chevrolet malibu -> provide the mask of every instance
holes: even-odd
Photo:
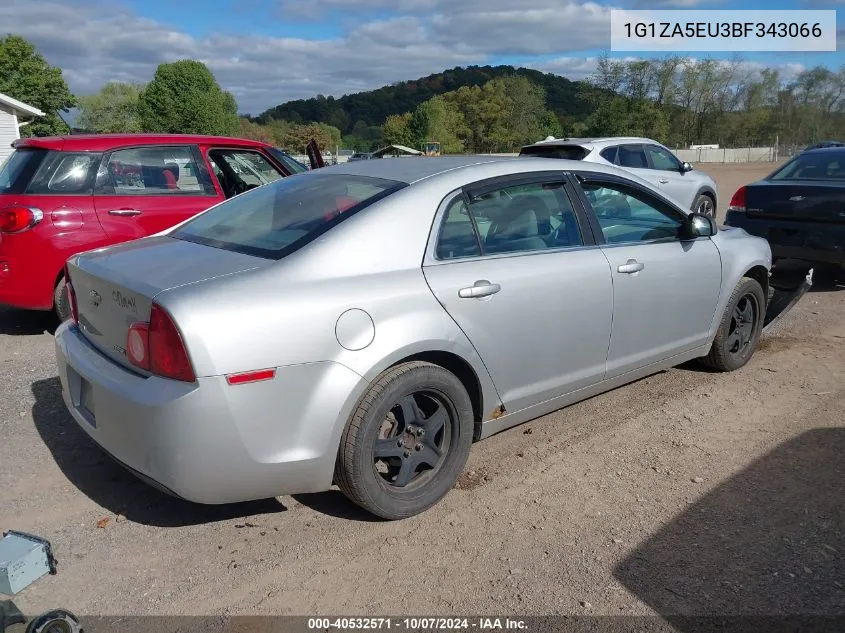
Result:
[[[353,162],[286,178],[230,199],[158,235],[73,256],[66,267],[72,316],[56,332],[58,366],[66,405],[81,428],[108,453],[147,482],[185,499],[210,505],[326,490],[335,484],[358,505],[383,518],[402,519],[431,507],[448,492],[463,469],[472,442],[588,397],[695,358],[720,371],[738,370],[751,358],[766,317],[771,255],[767,242],[737,229],[718,228],[711,218],[679,208],[648,183],[613,166],[543,158],[447,157]]]

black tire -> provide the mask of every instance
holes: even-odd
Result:
[[[710,217],[716,218],[716,212],[715,203],[712,197],[706,194],[701,194],[696,197],[691,210],[694,212],[701,213]]]
[[[377,379],[361,399],[342,436],[335,471],[335,481],[349,499],[374,515],[391,520],[406,518],[419,513],[436,504],[453,487],[467,460],[473,437],[473,412],[470,399],[460,380],[444,368],[430,363],[415,361],[391,367]],[[435,429],[430,433],[425,433],[425,428]]]
[[[71,317],[71,307],[67,295],[65,291],[66,285],[64,277],[62,277],[57,284],[54,290],[53,301],[54,308],[53,311],[60,324]]]
[[[700,359],[705,366],[720,372],[733,371],[743,367],[750,359],[757,345],[764,320],[766,301],[762,286],[755,280],[744,276],[737,285],[727,305],[712,345],[708,355]],[[749,319],[749,310],[753,313]]]

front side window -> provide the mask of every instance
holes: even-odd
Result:
[[[471,197],[467,206],[462,198],[456,199],[448,208],[444,216],[437,242],[437,255],[439,259],[507,253],[538,251],[584,245],[573,207],[561,181],[506,186]]]
[[[284,176],[259,152],[248,150],[217,149],[209,152],[209,156],[216,176],[227,198],[275,181]]]
[[[189,146],[155,146],[123,149],[112,152],[109,158],[103,192],[119,195],[175,195],[189,193],[196,195],[205,193],[192,150]]]
[[[42,162],[25,191],[29,194],[52,194],[56,193],[71,194],[90,194],[93,188],[93,182],[102,157],[102,153],[84,152],[51,152]]]
[[[666,239],[678,239],[684,216],[652,196],[638,190],[614,183],[584,183],[582,187],[594,211],[606,241],[611,244],[616,243],[641,242]]]
[[[363,208],[405,186],[395,181],[342,174],[324,174],[317,172],[310,172],[299,177],[282,179],[226,201],[189,221],[170,235],[175,238],[265,258],[278,259],[294,251]]]
[[[648,163],[642,145],[623,145],[618,147],[617,164],[624,167],[633,168],[648,168]]]
[[[309,171],[309,168],[295,159],[289,154],[277,148],[274,147],[269,149],[270,153],[281,163],[286,167],[291,174],[302,173]]]
[[[653,169],[659,170],[680,171],[680,162],[668,151],[660,147],[653,145],[647,145],[646,149],[652,164]]]

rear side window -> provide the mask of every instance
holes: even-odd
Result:
[[[553,158],[575,160],[581,160],[591,151],[579,145],[536,145],[525,147],[521,150],[520,155],[525,156]]]
[[[450,204],[445,213],[439,234],[436,249],[438,259],[450,259],[475,256],[481,255],[480,245],[473,221],[466,208],[463,196],[459,196]]]
[[[642,145],[623,145],[618,147],[617,164],[624,167],[633,168],[641,168],[645,169],[649,166]]]
[[[206,193],[191,146],[163,146],[130,148],[113,151],[109,157],[105,181],[98,185],[98,193],[118,195],[175,195],[187,193],[197,195]]]
[[[48,152],[42,149],[17,149],[11,154],[0,167],[0,193],[20,193],[24,191],[32,176]]]
[[[562,182],[552,181],[506,186],[472,197],[467,210],[462,196],[455,199],[447,209],[439,232],[436,250],[437,257],[442,260],[491,254],[523,252],[581,246],[583,242],[575,212]]]
[[[99,165],[102,157],[102,153],[86,152],[59,152],[51,151],[43,160],[27,188],[25,193],[38,194],[91,194]]]
[[[172,237],[223,249],[271,259],[278,259],[295,251],[331,228],[372,203],[407,185],[395,181],[342,174],[308,173],[296,178],[284,178],[226,201],[191,220],[172,233]]]
[[[600,154],[604,159],[613,164],[618,164],[617,161],[618,146],[613,146],[603,149]]]

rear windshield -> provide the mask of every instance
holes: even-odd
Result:
[[[288,177],[232,198],[189,221],[169,235],[175,238],[265,258],[278,259],[293,252],[361,209],[405,186],[401,182],[351,175],[310,172],[296,177]]]
[[[589,152],[589,150],[577,145],[537,145],[524,147],[519,154],[525,156],[542,157],[575,160],[582,160]]]
[[[13,151],[0,168],[0,193],[23,193],[28,185],[32,175],[48,152],[42,149],[21,149]]]
[[[768,177],[768,180],[781,181],[810,180],[825,181],[845,181],[845,151],[835,151],[827,150],[825,151],[802,154],[794,158]]]

